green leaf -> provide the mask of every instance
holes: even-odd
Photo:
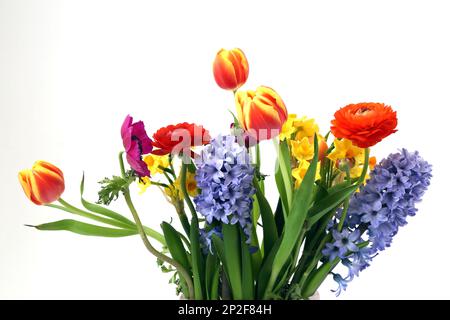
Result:
[[[224,248],[224,253],[226,261],[228,274],[229,279],[234,300],[242,300],[243,298],[242,286],[241,269],[241,253],[240,236],[238,228],[238,225],[222,224],[222,228]]]
[[[284,227],[284,219],[282,202],[281,198],[279,198],[274,216],[275,221],[278,233],[280,235],[282,234]]]
[[[119,194],[124,192],[135,179],[135,175],[133,171],[128,171],[125,175],[125,177],[113,176],[110,178],[107,177],[98,182],[101,184],[101,189],[98,193],[99,197],[98,204],[110,205],[109,204],[118,198]]]
[[[348,197],[350,196],[357,190],[358,186],[356,185],[351,185],[343,188],[332,193],[328,195],[316,204],[309,210],[308,215],[308,226],[310,227],[316,223],[325,215],[331,210],[335,208],[340,204]]]
[[[275,220],[270,205],[265,197],[262,193],[258,183],[255,179],[254,184],[256,191],[256,196],[257,198],[263,225],[263,236],[264,252],[270,252],[274,244],[278,238],[278,235]]]
[[[190,265],[189,261],[188,256],[184,247],[182,241],[178,232],[174,229],[172,225],[168,224],[167,222],[163,222],[161,225],[168,249],[173,259],[181,264],[186,270],[190,270]]]
[[[234,113],[230,110],[229,111],[231,115],[232,115],[233,119],[234,128],[239,129],[241,128],[239,121]]]
[[[196,300],[202,300],[204,296],[203,293],[203,288],[204,264],[203,257],[201,252],[199,240],[199,235],[198,220],[193,217],[191,224],[190,234],[191,246],[192,267],[194,287],[195,297]]]
[[[48,231],[69,231],[78,234],[87,236],[110,237],[122,237],[129,236],[138,234],[136,230],[126,229],[119,229],[99,226],[82,222],[75,220],[67,219],[57,221],[43,224],[35,226],[30,226],[39,230]]]
[[[273,263],[276,253],[277,252],[281,242],[281,238],[278,238],[273,247],[271,251],[266,252],[262,265],[258,274],[257,281],[256,292],[257,290],[257,299],[262,299],[270,277]]]
[[[80,186],[80,190],[81,202],[84,207],[88,210],[95,213],[103,215],[116,220],[124,223],[125,224],[132,226],[134,229],[135,225],[134,222],[133,222],[120,214],[97,204],[92,203],[87,201],[83,198],[84,190],[84,184],[85,178],[84,173],[82,179]]]
[[[329,261],[323,264],[311,274],[305,283],[301,291],[302,297],[306,299],[313,295],[326,278],[332,269],[333,270],[340,261],[337,257],[334,261]]]
[[[220,270],[218,261],[217,256],[210,253],[209,252],[206,259],[205,276],[205,282],[207,298],[209,300],[214,300],[218,299],[219,293],[218,294],[219,284],[219,270]]]
[[[284,265],[288,260],[292,253],[299,239],[299,236],[303,228],[304,223],[306,219],[307,213],[312,201],[312,197],[318,159],[318,145],[317,136],[314,137],[314,147],[315,153],[305,176],[299,188],[295,190],[293,200],[292,208],[286,221],[284,231],[279,249],[274,259],[272,270],[269,282],[265,291],[264,297],[267,297],[271,292],[277,278]]]
[[[225,256],[225,252],[223,240],[220,238],[215,234],[213,234],[212,237],[212,242],[214,250],[218,257],[222,263],[223,268],[223,272],[225,275],[225,277],[222,277],[222,281],[224,281],[227,283],[222,283],[222,293],[224,289],[224,287],[228,288],[231,286],[229,285],[230,281],[228,268],[228,264]],[[221,297],[228,299],[228,294],[227,297]],[[226,290],[227,293],[230,290]]]
[[[290,150],[286,140],[279,143],[278,156],[280,170],[286,192],[287,202],[286,213],[289,213],[291,209],[293,193],[293,181],[291,167],[291,159]]]
[[[254,283],[253,272],[252,261],[250,253],[249,248],[245,241],[246,237],[241,228],[240,230],[241,248],[242,274],[242,287],[243,299],[248,300],[254,300]]]
[[[285,187],[283,178],[279,164],[278,160],[277,160],[275,172],[275,180],[276,184],[280,197],[280,198],[282,205],[282,213],[285,218],[286,216],[287,218],[289,205],[288,204],[287,195]]]
[[[195,174],[197,169],[197,168],[193,162],[191,160],[188,165],[187,163],[187,171],[190,173]]]

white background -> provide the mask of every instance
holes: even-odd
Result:
[[[419,207],[419,214],[399,233],[391,247],[374,260],[373,265],[352,282],[339,299],[450,298],[448,239],[450,216],[448,208],[448,148],[450,68],[450,8],[447,1],[182,1],[40,1],[0,0],[0,142],[1,146],[0,191],[0,298],[104,298],[175,299],[174,287],[167,284],[168,276],[162,274],[137,237],[117,239],[90,238],[62,232],[41,232],[22,226],[57,220],[71,215],[51,209],[33,205],[24,196],[17,180],[17,172],[41,158],[59,165],[65,173],[67,187],[63,198],[77,204],[79,182],[83,169],[87,176],[87,197],[95,201],[98,179],[118,172],[116,157],[121,148],[120,126],[127,113],[145,121],[149,134],[164,125],[185,121],[202,124],[215,134],[226,133],[230,120],[227,109],[234,109],[231,94],[218,88],[212,78],[211,65],[216,52],[221,48],[241,47],[250,61],[250,76],[245,88],[253,88],[261,84],[272,86],[283,98],[290,112],[315,117],[325,134],[335,110],[349,103],[368,101],[386,102],[398,111],[399,131],[372,149],[379,159],[401,147],[418,150],[435,167],[432,185]],[[143,195],[134,197],[145,223],[157,229],[162,220],[170,221],[173,211],[155,188]],[[266,173],[272,173],[274,153],[270,142],[263,146]],[[329,290],[336,286],[330,279],[319,289],[323,299],[336,298]],[[119,200],[114,206],[126,214],[125,208]]]

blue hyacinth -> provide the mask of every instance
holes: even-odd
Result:
[[[221,230],[221,226],[217,226],[209,230],[204,229],[200,229],[200,244],[203,252],[206,256],[210,251],[211,255],[213,253],[212,248],[212,236],[215,235],[222,239],[223,238]]]
[[[199,158],[195,160],[197,166],[196,179],[198,188],[202,191],[194,199],[197,211],[204,216],[208,224],[212,224],[215,220],[226,224],[234,224],[239,223],[250,242],[251,228],[252,224],[251,219],[251,214],[253,203],[252,197],[255,192],[253,185],[254,168],[251,166],[249,154],[245,147],[239,145],[236,141],[236,137],[231,135],[219,136],[203,149]]]
[[[431,174],[431,165],[421,158],[417,152],[409,152],[403,148],[400,152],[390,155],[374,168],[366,185],[362,186],[360,192],[353,195],[350,201],[349,208],[344,226],[347,228],[346,235],[354,232],[361,231],[361,237],[357,240],[351,239],[353,243],[360,243],[368,239],[370,246],[357,250],[347,250],[347,254],[343,254],[344,246],[338,244],[343,234],[332,231],[334,242],[328,243],[322,252],[330,261],[336,257],[343,258],[342,262],[348,269],[348,275],[345,279],[339,276],[339,288],[345,290],[344,281],[350,281],[369,265],[372,260],[378,253],[391,245],[393,237],[397,234],[399,227],[406,225],[408,216],[414,216],[417,210],[415,205],[421,200],[424,193],[430,184]]]

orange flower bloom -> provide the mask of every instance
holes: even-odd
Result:
[[[246,81],[248,77],[249,71],[249,67],[248,62],[242,50],[236,48],[229,50],[221,49],[217,54],[213,64],[213,69],[214,77],[216,82],[222,89],[231,90],[235,90],[241,87]]]
[[[287,110],[281,98],[272,88],[261,86],[254,91],[243,91],[237,92],[236,97],[237,114],[241,126],[259,141],[273,138],[279,134],[283,125],[286,121],[288,116]]]
[[[360,103],[356,104],[351,104],[344,107],[339,110],[334,114],[335,118],[331,123],[331,131],[336,138],[345,138],[351,140],[357,147],[366,148],[372,146],[391,134],[396,132],[397,120],[396,112],[389,106],[382,103]]]
[[[37,161],[32,167],[31,169],[27,169],[19,172],[19,180],[26,195],[32,202],[38,205],[49,204],[59,199],[65,188],[63,173],[59,168],[45,161]]]

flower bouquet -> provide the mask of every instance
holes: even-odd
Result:
[[[63,171],[46,161],[37,161],[31,169],[19,172],[19,179],[27,197],[36,204],[58,209],[95,222],[89,223],[73,219],[66,219],[34,226],[37,230],[64,230],[87,236],[120,237],[139,235],[148,251],[155,256],[162,271],[174,273],[171,281],[176,287],[176,292],[188,299],[281,299],[285,300],[308,299],[313,296],[326,278],[331,275],[337,283],[336,295],[346,288],[348,283],[371,263],[374,257],[390,245],[399,228],[407,223],[407,217],[416,215],[416,203],[420,201],[430,182],[431,166],[416,153],[402,149],[377,163],[369,148],[396,131],[397,116],[390,106],[380,103],[360,103],[347,105],[336,112],[328,133],[321,135],[314,119],[288,114],[285,104],[275,90],[264,86],[248,91],[237,90],[246,82],[249,72],[248,62],[241,49],[219,50],[213,64],[213,74],[220,87],[233,93],[237,112],[232,114],[230,132],[212,137],[201,125],[182,123],[161,128],[149,137],[142,121],[135,122],[128,115],[120,128],[124,149],[118,157],[120,174],[101,180],[98,200],[94,203],[83,198],[84,176],[81,183],[81,205],[77,207],[60,198],[65,188]],[[173,222],[162,222],[160,230],[143,225],[132,201],[129,185],[138,183],[143,193],[148,188],[158,189],[173,207],[177,219]],[[260,142],[273,139],[277,159],[274,173],[261,172]],[[131,214],[130,218],[111,209],[109,205],[120,197],[124,199]],[[279,194],[277,203],[269,203],[265,195],[266,183],[275,183]]]

